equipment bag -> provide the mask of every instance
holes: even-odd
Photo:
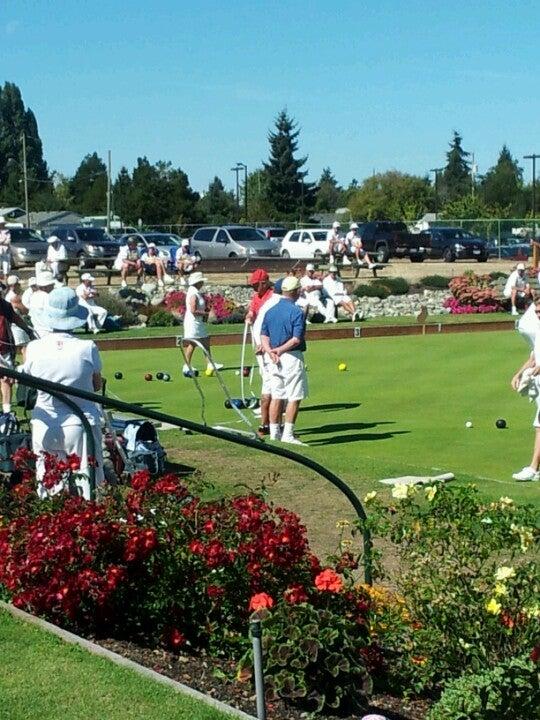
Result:
[[[32,410],[35,406],[37,399],[37,389],[18,383],[16,391],[16,402],[17,406],[22,408],[27,411]]]
[[[19,421],[13,413],[5,413],[0,416],[0,472],[5,473],[12,473],[15,469],[12,459],[13,452],[21,448],[31,450],[32,446],[31,437],[31,433],[27,432],[22,432]]]
[[[124,451],[136,470],[147,470],[153,475],[161,474],[165,471],[166,452],[160,442],[154,425],[146,420],[122,420],[114,419],[111,424],[114,430],[123,436],[125,443]]]

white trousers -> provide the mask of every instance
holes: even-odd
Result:
[[[91,331],[98,330],[102,328],[107,316],[108,312],[105,308],[89,303],[79,297],[79,304],[87,309],[89,313],[88,320],[88,326]]]
[[[65,481],[58,482],[52,489],[43,488],[42,482],[45,472],[45,466],[44,459],[41,453],[45,452],[56,456],[60,459],[64,459],[71,454],[76,454],[80,459],[81,464],[75,482],[79,492],[85,499],[90,499],[90,486],[88,477],[89,459],[86,436],[83,426],[79,423],[75,424],[56,425],[52,419],[46,422],[34,418],[31,422],[33,451],[38,457],[36,461],[36,474],[38,482],[38,494],[41,499],[56,494],[66,487]],[[101,428],[94,424],[92,428],[95,445],[95,456],[96,466],[95,470],[96,486],[104,482]]]
[[[335,309],[333,301],[329,299],[326,304],[322,301],[320,291],[315,290],[300,298],[297,302],[298,305],[303,308],[313,308],[323,315],[327,320],[333,318]]]

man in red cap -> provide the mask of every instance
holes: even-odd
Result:
[[[271,401],[269,368],[266,363],[262,350],[260,333],[264,316],[267,310],[280,300],[280,295],[274,294],[268,274],[264,269],[257,269],[249,275],[249,283],[254,292],[250,302],[245,322],[251,326],[252,338],[262,381],[260,404],[261,418],[258,434],[261,438],[269,434],[269,410]]]

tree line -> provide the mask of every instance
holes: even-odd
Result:
[[[417,219],[427,212],[438,212],[442,217],[457,218],[492,217],[524,217],[531,213],[531,190],[523,181],[523,170],[506,145],[502,147],[496,163],[483,175],[475,174],[470,153],[464,149],[462,136],[455,130],[446,153],[446,164],[434,173],[434,177],[416,175],[393,170],[376,173],[360,182],[354,178],[346,188],[340,185],[329,167],[325,168],[316,184],[307,180],[307,157],[299,155],[299,126],[286,110],[281,110],[268,134],[269,159],[247,176],[247,183],[241,183],[239,198],[225,188],[220,178],[214,177],[203,194],[191,188],[187,172],[167,161],[152,163],[143,155],[132,169],[122,167],[112,184],[112,209],[126,224],[135,224],[141,219],[144,225],[270,221],[275,222],[306,220],[318,213],[333,213],[339,207],[349,207],[353,219]],[[26,159],[30,210],[73,210],[85,215],[101,215],[106,213],[107,168],[103,159],[95,152],[86,155],[71,178],[50,170],[45,160],[37,122],[32,110],[25,107],[20,89],[14,83],[6,82],[0,89],[0,206],[22,206],[24,202],[22,136],[26,142]]]

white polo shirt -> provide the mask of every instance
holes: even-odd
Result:
[[[94,299],[96,292],[95,288],[92,286],[86,286],[83,281],[77,288],[75,292],[80,299],[89,305],[95,305],[95,301]]]
[[[334,279],[329,275],[324,278],[322,285],[324,289],[327,293],[332,299],[336,298],[341,299],[348,296],[342,281],[337,279]]]
[[[67,251],[64,245],[60,244],[56,249],[52,244],[50,244],[47,251],[47,262],[57,262],[67,260]]]
[[[354,231],[352,230],[347,233],[346,238],[347,245],[352,248],[362,248],[362,241],[359,235]]]
[[[26,350],[26,358],[22,370],[33,376],[78,389],[94,392],[93,375],[101,371],[102,365],[98,349],[93,341],[77,339],[68,333],[60,332],[49,332],[49,334],[29,343]],[[47,393],[39,391],[35,408],[32,414],[33,418],[61,425],[76,424],[80,422],[72,410],[59,400]],[[87,400],[71,398],[81,408],[91,423],[96,425],[100,422],[101,412],[98,405]]]

